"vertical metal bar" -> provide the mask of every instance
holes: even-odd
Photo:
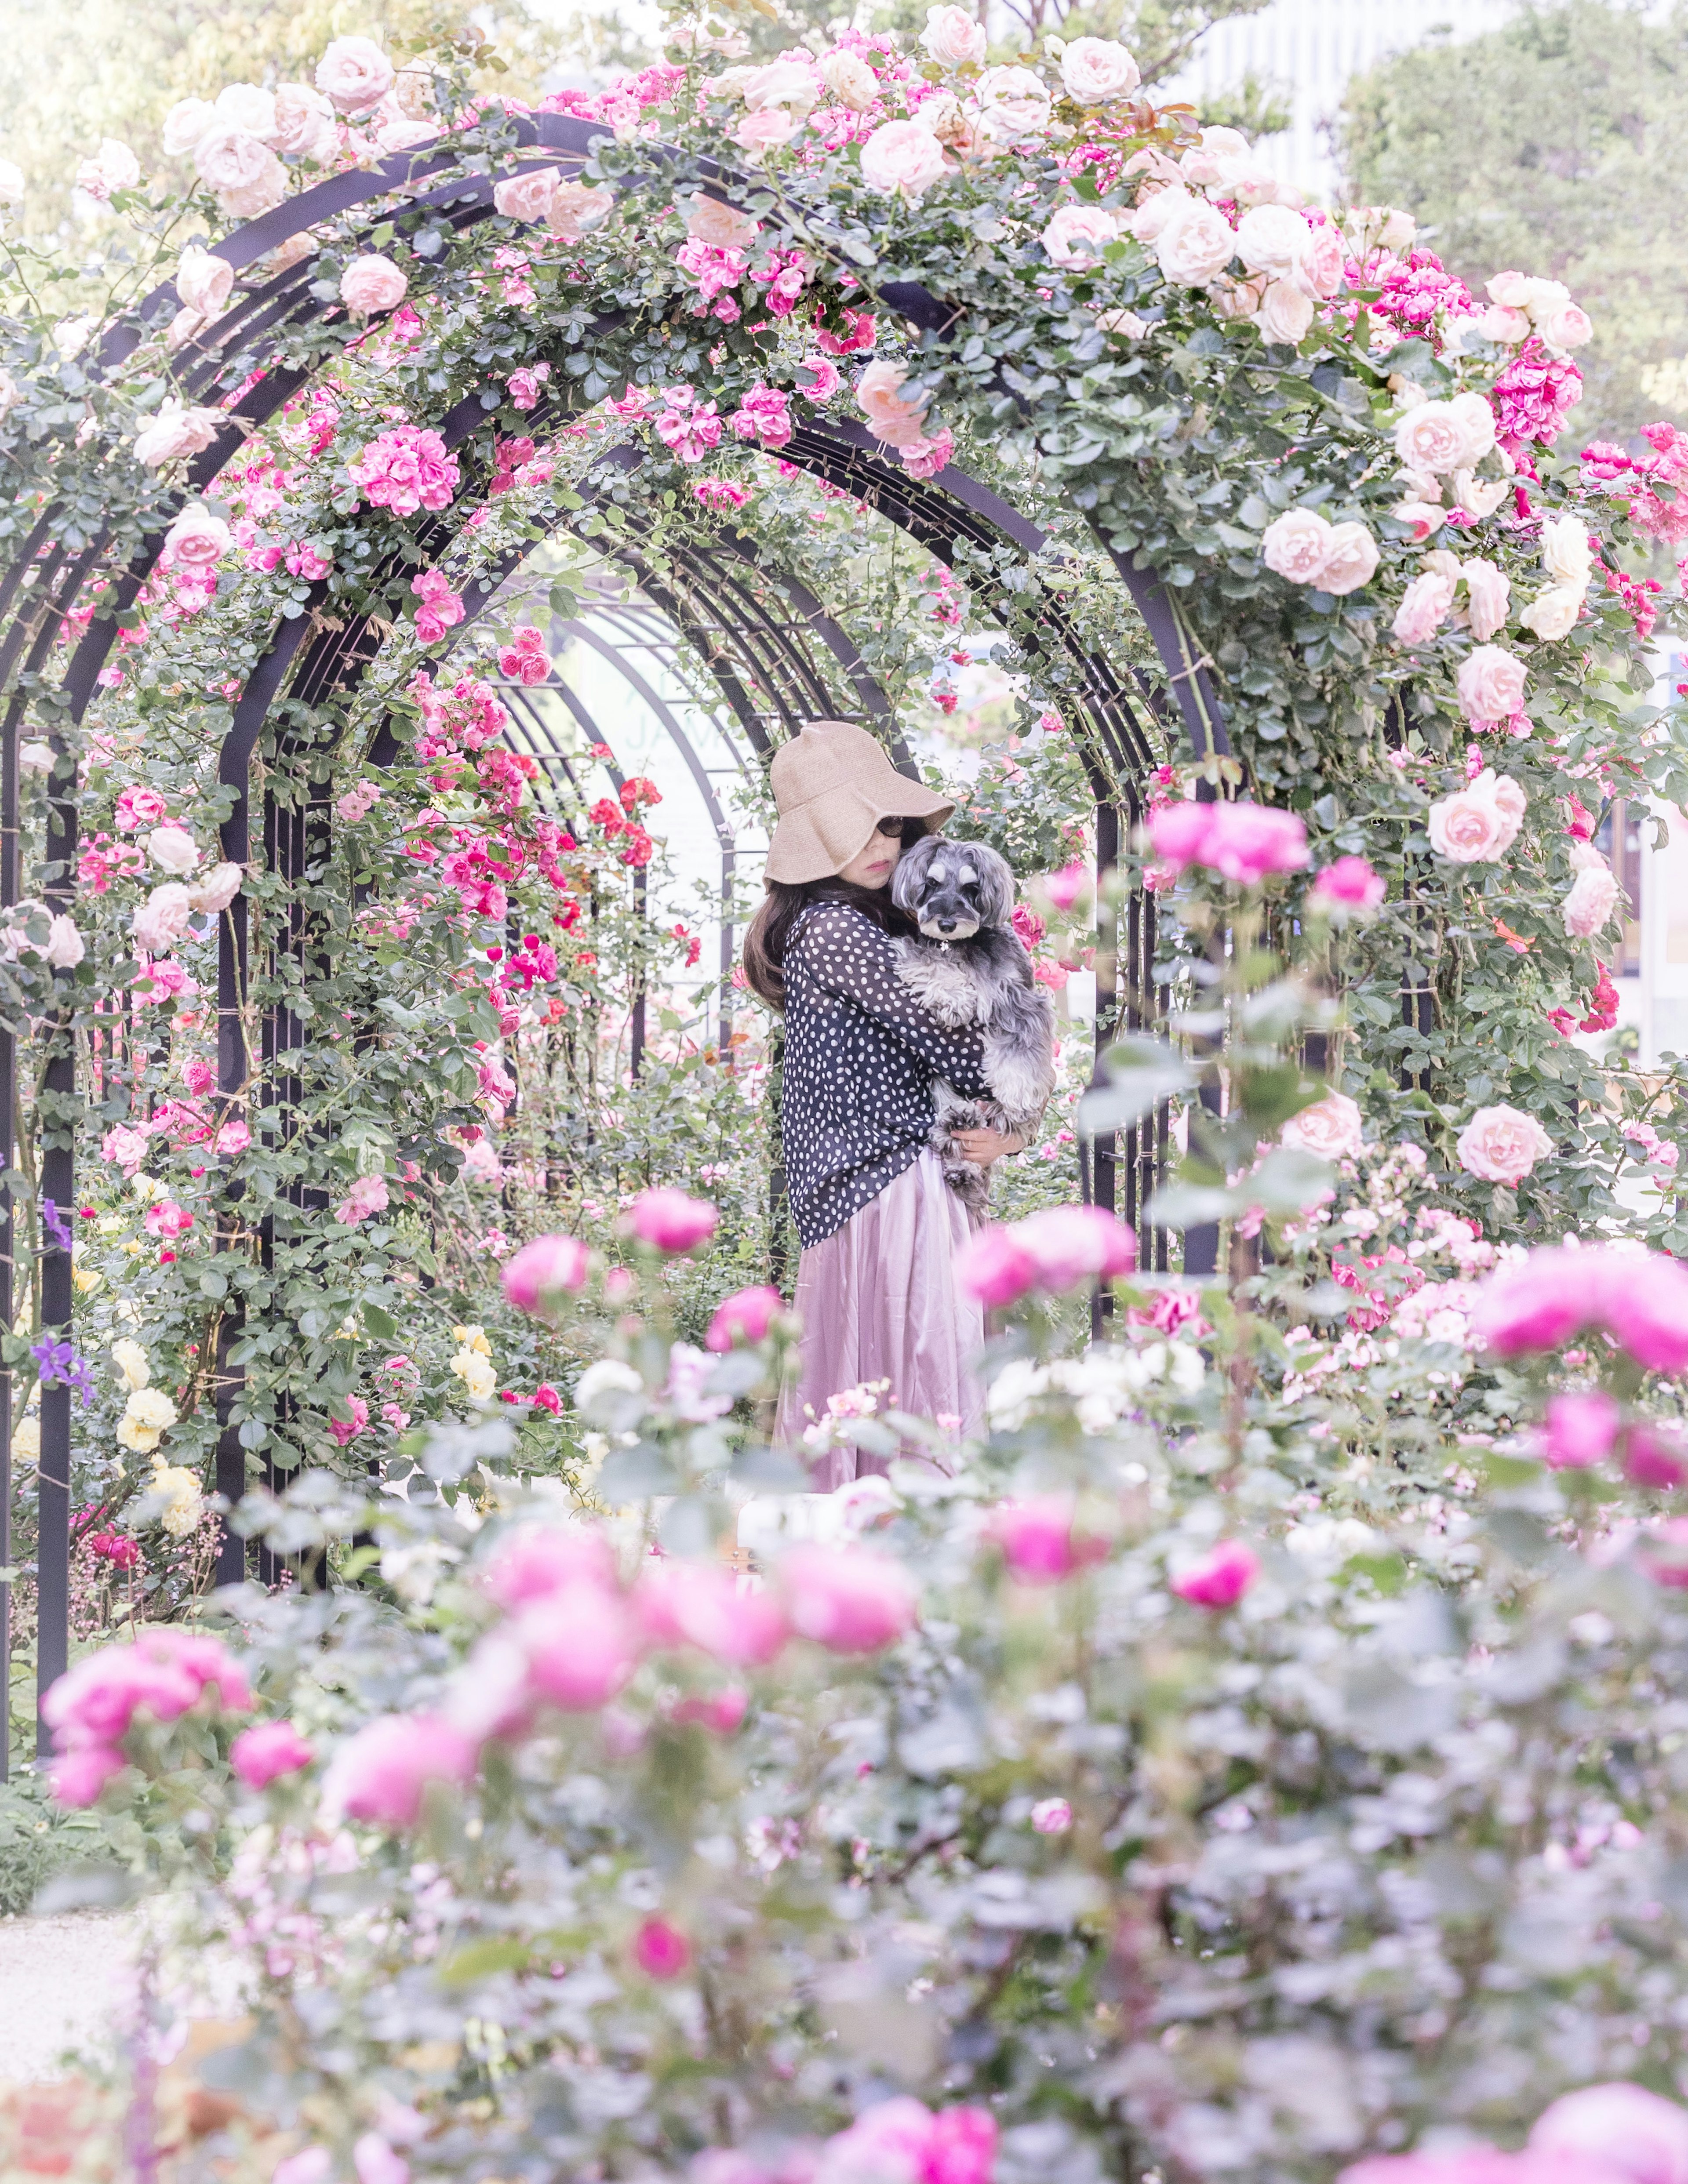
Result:
[[[647,991],[645,972],[642,961],[631,1014],[630,1075],[636,1083],[642,1072],[646,1037]],[[647,922],[648,893],[646,870],[643,866],[634,870],[632,892],[634,913],[643,925]]]
[[[37,1503],[37,1753],[50,1750],[51,1735],[39,1715],[40,1702],[68,1666],[70,1458],[70,1386],[61,1379],[42,1389]],[[69,1217],[75,1205],[74,1109],[76,1074],[75,1039],[70,1023],[74,1011],[73,972],[55,972],[55,1001],[63,1020],[52,1032],[44,1086],[40,1195]],[[72,900],[78,830],[75,771],[67,783],[55,790],[49,803],[44,895],[50,911],[67,911]],[[44,1340],[74,1339],[71,1255],[42,1229],[42,1314]],[[55,757],[65,748],[62,737],[53,738]]]
[[[1107,886],[1118,864],[1120,842],[1119,807],[1110,799],[1098,800],[1095,815],[1095,945],[1094,956],[1095,988],[1094,1085],[1102,1083],[1102,1057],[1117,1034],[1118,1011],[1118,918]],[[1096,1134],[1090,1144],[1094,1203],[1111,1212],[1117,1208],[1117,1134],[1112,1131]],[[1099,1340],[1113,1309],[1113,1296],[1106,1285],[1099,1284],[1092,1299],[1092,1337]]]

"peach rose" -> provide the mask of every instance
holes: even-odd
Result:
[[[616,199],[612,189],[589,187],[577,181],[560,184],[551,199],[547,223],[549,231],[571,242],[577,242],[603,226],[615,209]]]
[[[1059,207],[1048,223],[1040,239],[1046,254],[1055,264],[1081,271],[1089,270],[1100,262],[1103,251],[1117,235],[1114,215],[1098,206],[1069,204]]]
[[[1116,41],[1086,36],[1077,39],[1065,47],[1061,61],[1061,80],[1067,96],[1081,105],[1103,105],[1130,98],[1140,86],[1140,70],[1128,47]]]
[[[326,49],[315,71],[315,87],[327,98],[338,114],[360,115],[374,110],[394,85],[394,68],[373,40],[362,35],[335,38]]]
[[[202,503],[186,506],[175,517],[166,536],[163,551],[164,560],[170,566],[183,565],[198,567],[214,566],[230,549],[232,540],[229,525],[212,514]]]
[[[856,53],[840,49],[826,56],[820,64],[820,74],[827,89],[842,105],[854,112],[866,111],[880,96],[878,81],[867,64]]]
[[[1252,315],[1252,321],[1268,343],[1298,347],[1312,325],[1314,309],[1313,301],[1291,280],[1278,278],[1267,286],[1259,309]]]
[[[1504,627],[1510,610],[1510,579],[1497,566],[1485,559],[1474,557],[1460,566],[1460,574],[1466,584],[1469,627],[1473,637],[1484,644]]]
[[[928,56],[944,67],[953,68],[966,65],[983,65],[989,46],[986,29],[965,8],[958,5],[931,6],[920,42]]]
[[[1513,1186],[1529,1175],[1537,1162],[1552,1151],[1552,1141],[1535,1118],[1504,1103],[1476,1110],[1457,1140],[1457,1150],[1462,1167],[1481,1179]]]
[[[175,278],[178,296],[184,308],[204,316],[220,311],[226,304],[232,287],[235,269],[230,262],[193,245],[183,251]]]
[[[925,398],[918,404],[903,398],[900,391],[908,375],[901,364],[882,359],[868,365],[855,388],[856,398],[877,437],[888,444],[900,448],[912,445],[924,437]]]
[[[685,222],[688,236],[721,248],[746,248],[760,231],[760,225],[752,217],[713,198],[699,195],[685,209]]]
[[[949,171],[944,152],[936,136],[918,120],[889,122],[876,129],[861,147],[861,177],[868,187],[883,195],[897,194],[906,199],[919,197]]]
[[[1461,665],[1457,677],[1457,690],[1461,709],[1468,721],[1503,723],[1523,709],[1528,671],[1522,660],[1493,644],[1478,646]]]
[[[144,467],[157,468],[183,455],[198,453],[209,447],[229,421],[220,410],[206,408],[187,408],[174,399],[163,404],[155,419],[137,435],[133,447],[136,458]]]
[[[1428,643],[1446,619],[1454,604],[1455,583],[1445,572],[1433,570],[1419,574],[1408,586],[1392,623],[1392,634],[1401,644],[1416,648]]]
[[[1510,479],[1479,480],[1470,469],[1462,469],[1455,474],[1452,488],[1452,503],[1480,520],[1493,514],[1513,490]]]
[[[1486,767],[1464,788],[1432,805],[1427,815],[1427,830],[1433,850],[1450,861],[1462,864],[1499,861],[1515,841],[1527,807],[1524,792],[1516,781]]]
[[[1157,262],[1166,280],[1184,287],[1205,287],[1223,272],[1235,252],[1236,237],[1229,223],[1216,207],[1193,198],[1175,212],[1161,230],[1154,247]]]
[[[1479,316],[1478,324],[1482,337],[1488,341],[1507,346],[1517,345],[1529,337],[1532,327],[1528,314],[1518,308],[1493,304]]]
[[[330,102],[315,87],[299,82],[279,85],[275,95],[276,117],[275,149],[287,155],[325,164],[334,156],[339,144],[339,130]]]
[[[196,170],[203,181],[215,193],[223,209],[234,217],[250,220],[280,203],[286,192],[287,172],[276,153],[253,134],[219,121],[199,139],[193,153]]]
[[[391,259],[378,254],[368,254],[354,259],[344,270],[339,285],[339,296],[351,311],[365,317],[393,309],[404,299],[408,289],[408,277]]]
[[[1362,1113],[1354,1100],[1339,1091],[1331,1091],[1316,1103],[1301,1111],[1281,1127],[1279,1142],[1334,1162],[1359,1152],[1362,1143]]]
[[[1281,279],[1294,276],[1300,267],[1309,238],[1309,229],[1300,214],[1282,204],[1258,204],[1243,215],[1235,231],[1236,253],[1250,270]]]

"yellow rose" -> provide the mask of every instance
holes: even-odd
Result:
[[[491,1357],[491,1346],[483,1328],[478,1325],[455,1326],[452,1330],[454,1339],[463,1347],[476,1352],[483,1357]]]
[[[488,1359],[470,1347],[458,1350],[450,1361],[450,1370],[462,1380],[470,1396],[477,1401],[486,1401],[493,1394],[496,1385],[496,1375]]]
[[[125,1419],[143,1429],[162,1434],[177,1423],[178,1414],[175,1403],[169,1396],[148,1385],[133,1389],[125,1405]]]
[[[125,1336],[111,1345],[111,1358],[123,1384],[131,1392],[146,1390],[150,1383],[150,1365],[146,1352],[140,1344]]]
[[[115,1430],[116,1437],[120,1446],[138,1453],[149,1454],[157,1449],[162,1439],[162,1431],[159,1429],[143,1426],[126,1416],[120,1419]]]
[[[26,1415],[18,1424],[13,1434],[11,1446],[13,1456],[15,1461],[29,1464],[38,1463],[41,1444],[41,1431],[39,1419],[33,1415]]]

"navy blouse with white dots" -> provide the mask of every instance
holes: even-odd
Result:
[[[933,1081],[940,1076],[965,1098],[986,1096],[981,1034],[944,1028],[915,1000],[898,977],[891,939],[872,919],[845,904],[822,900],[801,911],[790,929],[786,950],[783,1135],[788,1195],[801,1245],[807,1250],[833,1234],[911,1165],[928,1141],[934,1116]]]

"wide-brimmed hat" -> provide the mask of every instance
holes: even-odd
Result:
[[[796,884],[834,876],[867,845],[882,820],[892,816],[920,819],[929,833],[939,827],[955,809],[953,803],[895,771],[883,746],[868,731],[849,723],[816,720],[777,751],[772,760],[770,778],[779,816],[766,861],[766,876],[770,881]]]

